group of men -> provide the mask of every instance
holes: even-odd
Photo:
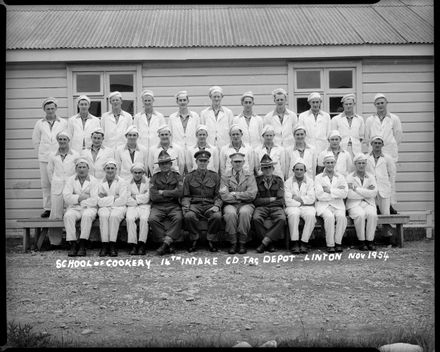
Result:
[[[254,95],[249,91],[241,96],[243,111],[235,117],[229,108],[222,106],[223,92],[222,87],[214,86],[209,89],[211,105],[199,114],[188,109],[189,97],[186,91],[176,93],[177,112],[170,115],[167,124],[163,115],[154,108],[154,92],[145,89],[141,95],[144,109],[133,117],[122,109],[122,94],[114,91],[108,96],[112,109],[99,119],[89,113],[91,100],[84,95],[77,99],[78,113],[66,120],[57,116],[57,101],[53,98],[44,99],[42,106],[46,116],[35,123],[33,141],[39,156],[44,213],[40,216],[55,219],[64,218],[67,240],[70,244],[69,256],[84,256],[93,221],[98,215],[102,246],[100,255],[117,256],[116,243],[120,222],[126,218],[130,254],[145,254],[149,228],[163,243],[156,252],[160,255],[174,252],[173,243],[180,239],[182,226],[189,231],[191,243],[189,251],[195,251],[200,237],[200,219],[208,220],[207,238],[210,251],[217,251],[218,235],[224,225],[230,244],[229,253],[245,253],[251,225],[261,240],[256,252],[274,251],[274,242],[283,236],[286,222],[289,230],[293,253],[306,253],[317,215],[323,218],[328,252],[342,251],[341,243],[346,227],[346,210],[354,222],[361,250],[374,249],[374,233],[377,223],[377,209],[383,214],[394,212],[396,163],[402,130],[399,118],[387,111],[387,98],[379,93],[373,98],[377,113],[367,118],[365,124],[363,117],[354,112],[355,96],[349,93],[341,99],[344,111],[331,119],[328,113],[321,110],[322,96],[316,92],[308,95],[309,109],[298,116],[286,107],[287,93],[281,87],[272,91],[275,108],[263,118],[253,113]],[[48,237],[53,245],[61,244],[61,234],[51,230]],[[81,218],[81,232],[78,242],[75,224]],[[305,220],[301,238],[298,230],[300,216]]]

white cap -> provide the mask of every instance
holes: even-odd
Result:
[[[314,99],[320,99],[318,100],[322,101],[322,97],[321,97],[320,93],[316,92],[313,92],[308,96],[307,101],[309,102]]]
[[[154,94],[152,90],[150,90],[146,89],[142,91],[141,96],[142,97],[148,95],[152,97],[153,98],[154,98]]]
[[[130,169],[130,172],[133,172],[135,170],[141,170],[145,172],[146,171],[145,168],[144,164],[140,162],[137,162],[133,163],[133,164]]]
[[[359,153],[355,155],[353,159],[353,163],[356,163],[357,161],[364,160],[366,161],[368,158],[366,154],[362,153]]]
[[[329,152],[325,154],[323,158],[323,162],[330,160],[336,161],[336,159],[333,153],[334,152]]]
[[[52,97],[47,97],[49,98],[44,99],[42,103],[43,110],[45,106],[45,105],[51,103],[55,103],[53,104],[58,105],[58,103],[56,99]]]
[[[118,91],[113,91],[115,92],[111,92],[108,96],[109,101],[112,97],[117,96],[122,100],[122,96],[120,92]]]
[[[381,93],[377,93],[374,98],[374,102],[376,102],[377,99],[382,98],[384,98],[388,103],[388,101],[385,95]]]
[[[91,136],[96,133],[102,134],[104,137],[104,132],[102,128],[100,127],[96,127],[98,128],[93,129],[91,133]]]
[[[337,136],[341,138],[340,132],[337,130],[331,130],[329,134],[328,135],[328,139],[333,138],[331,137]]]
[[[302,129],[300,130],[304,130],[305,134],[307,134],[307,131],[305,126],[300,124],[297,124],[294,128],[293,133],[294,135],[296,131]]]
[[[223,89],[221,87],[217,86],[213,86],[209,88],[209,95],[210,97],[213,93],[218,92],[223,95]]]
[[[300,157],[296,159],[293,165],[292,170],[294,169],[297,164],[303,164],[305,168],[306,171],[307,166],[306,168],[306,163],[304,159]]]
[[[90,165],[89,161],[85,158],[80,157],[76,159],[75,158],[74,164],[75,162],[75,166],[76,166],[81,163],[83,163],[87,164],[88,167],[90,167]]]
[[[161,131],[168,131],[171,135],[171,130],[169,126],[166,124],[165,124],[161,126],[157,129],[157,131],[158,135]]]
[[[384,142],[383,137],[380,135],[376,135],[372,137],[370,143],[377,139],[379,139],[383,142]]]
[[[132,125],[128,126],[128,127],[125,132],[125,135],[126,137],[128,133],[133,132],[137,133],[139,136],[139,131],[137,127],[135,125]]]
[[[71,138],[71,135],[66,131],[61,131],[57,133],[56,138],[57,140],[59,136],[64,136],[68,138],[70,142]]]
[[[243,101],[244,98],[249,97],[253,99],[254,99],[254,95],[253,95],[252,91],[248,91],[244,93],[243,93],[241,97],[241,101]]]
[[[208,132],[208,127],[205,125],[201,124],[197,127],[196,132],[196,136],[197,134],[197,132],[201,130],[203,130],[207,132]]]
[[[103,166],[103,168],[104,170],[106,166],[110,164],[116,165],[115,166],[117,169],[117,163],[114,159],[110,159],[106,161]]]
[[[230,134],[235,130],[239,130],[242,134],[243,132],[239,125],[237,124],[233,124],[230,126],[229,133]]]
[[[78,97],[77,102],[77,106],[81,100],[86,100],[90,106],[91,101],[89,97],[85,95],[82,95]]]
[[[264,136],[266,132],[275,132],[275,131],[274,127],[270,124],[268,124],[264,126],[262,132],[262,136]]]
[[[181,91],[180,91],[176,93],[175,97],[177,100],[180,96],[184,96],[188,98],[188,92],[185,90]]]
[[[348,94],[347,94],[342,97],[341,102],[344,103],[345,101],[350,99],[354,101],[353,102],[357,101],[355,99],[355,95],[352,93]]]
[[[276,95],[282,94],[286,96],[287,98],[287,92],[282,88],[276,88],[278,89],[274,89],[272,92],[272,94],[275,98]]]

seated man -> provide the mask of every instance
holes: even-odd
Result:
[[[158,237],[165,235],[162,244],[158,249],[156,253],[160,255],[167,253],[174,253],[174,249],[171,244],[179,238],[181,230],[183,217],[181,208],[179,203],[179,199],[183,193],[183,177],[176,171],[171,170],[173,160],[166,151],[162,150],[159,154],[156,164],[159,165],[160,170],[152,176],[150,183],[150,190],[151,208],[148,222],[154,235]],[[165,228],[163,221],[170,218],[171,224],[168,228]]]
[[[360,242],[359,250],[374,250],[376,249],[373,243],[378,219],[375,202],[375,198],[377,194],[377,186],[375,178],[372,174],[365,172],[368,156],[362,153],[358,153],[354,158],[355,171],[351,173],[347,176],[348,192],[346,206],[349,216],[353,219],[358,239]]]
[[[315,192],[313,179],[307,175],[306,161],[299,157],[293,165],[293,175],[284,183],[285,189],[285,203],[286,205],[285,212],[287,216],[290,235],[293,245],[291,249],[292,254],[307,253],[308,249],[307,245],[314,228],[316,221],[316,211],[314,206],[315,200]],[[304,221],[304,225],[301,237],[301,243],[299,247],[299,228],[300,216]]]
[[[274,174],[274,163],[268,154],[264,154],[259,163],[262,175],[256,177],[256,180],[258,192],[254,201],[255,209],[253,216],[254,227],[257,235],[262,241],[255,251],[262,253],[266,250],[273,253],[275,250],[273,243],[282,237],[286,220],[284,212],[284,183],[282,177],[278,176]],[[273,223],[270,229],[265,229],[264,222],[267,219],[272,219]]]
[[[218,241],[218,233],[221,228],[222,215],[221,212],[222,201],[218,193],[220,185],[220,177],[217,173],[207,169],[211,153],[207,150],[203,151],[198,151],[193,155],[196,160],[197,169],[189,173],[184,179],[183,190],[182,209],[186,226],[190,233],[190,239],[193,245],[189,248],[189,252],[196,251],[197,242],[200,237],[200,232],[197,225],[201,218],[208,219],[208,229],[207,238],[211,252],[217,252],[216,244]]]
[[[146,169],[143,163],[135,162],[130,169],[132,177],[128,185],[128,195],[126,219],[128,237],[127,242],[131,244],[130,255],[146,255],[146,243],[149,229],[148,222],[150,211],[149,180],[145,175]],[[139,232],[139,242],[137,239],[137,228],[136,221],[138,218],[140,227]]]
[[[253,201],[257,193],[257,187],[255,177],[249,172],[243,171],[243,165],[245,161],[245,155],[241,153],[235,153],[229,156],[233,167],[227,171],[225,175],[222,175],[219,193],[225,205],[224,210],[224,219],[226,223],[225,229],[231,244],[228,254],[235,254],[237,249],[237,239],[239,243],[239,254],[246,254],[246,243],[251,224],[251,220],[254,209]]]
[[[104,256],[108,255],[113,256],[117,256],[116,245],[117,238],[120,222],[123,220],[126,213],[126,205],[128,198],[128,190],[127,183],[120,177],[116,175],[117,171],[117,162],[114,160],[109,160],[104,165],[105,177],[99,182],[98,195],[98,210],[102,247],[98,256]]]
[[[98,188],[98,181],[93,176],[89,175],[89,161],[83,158],[79,158],[75,160],[75,166],[76,174],[68,178],[63,190],[63,195],[64,201],[67,205],[67,209],[64,215],[64,224],[66,231],[66,239],[70,244],[70,249],[67,256],[86,256],[86,244],[89,238],[93,222],[97,214]],[[76,221],[81,219],[81,232],[80,236],[79,249],[77,247]]]
[[[327,249],[327,253],[342,252],[343,250],[341,245],[347,224],[344,200],[347,196],[348,190],[347,182],[342,174],[335,172],[335,168],[336,160],[333,152],[330,152],[323,157],[324,171],[315,177],[315,190],[317,201],[315,206],[317,215],[323,218],[326,238]],[[336,231],[335,229],[336,222]]]

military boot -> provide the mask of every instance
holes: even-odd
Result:
[[[169,246],[168,244],[164,242],[156,251],[157,255],[161,256],[165,254],[169,251]]]
[[[103,241],[102,246],[100,250],[99,255],[101,257],[109,255],[110,251],[109,253],[109,244],[108,242],[104,242]]]
[[[77,256],[86,256],[86,246],[87,240],[83,239],[80,239],[79,248],[77,254]]]
[[[68,256],[70,257],[74,257],[77,256],[77,245],[76,241],[69,241],[70,243],[70,248],[68,252]]]
[[[114,257],[118,256],[118,254],[116,248],[116,242],[110,242],[110,247],[109,251],[111,252],[108,254],[112,257]]]
[[[239,245],[239,249],[238,253],[241,254],[246,254],[247,252],[246,247],[244,243],[240,243]]]
[[[138,250],[138,254],[141,255],[145,255],[146,253],[146,246],[145,242],[141,241],[138,241],[138,246],[139,246]]]
[[[138,249],[136,244],[131,244],[131,249],[130,247],[129,255],[138,255]]]
[[[299,241],[293,241],[293,244],[291,249],[291,253],[294,254],[300,254]]]

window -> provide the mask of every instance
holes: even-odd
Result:
[[[76,106],[77,98],[81,95],[87,95],[91,100],[90,113],[95,116],[101,117],[104,112],[111,110],[111,105],[107,98],[108,94],[113,91],[119,91],[123,97],[122,109],[134,115],[137,109],[136,92],[141,91],[140,82],[140,66],[131,68],[110,66],[108,68],[87,66],[73,66],[69,68],[71,80],[70,88],[72,99],[69,103],[69,110],[73,116],[78,110]]]
[[[343,96],[349,93],[353,93],[357,98],[357,107],[363,106],[360,101],[361,93],[360,79],[356,76],[361,74],[361,66],[360,62],[338,62],[322,61],[324,62],[300,63],[293,63],[289,64],[289,97],[289,105],[292,105],[298,114],[310,109],[307,99],[308,95],[313,92],[319,92],[323,98],[321,109],[329,113],[332,118],[343,111],[342,103],[340,101]]]

